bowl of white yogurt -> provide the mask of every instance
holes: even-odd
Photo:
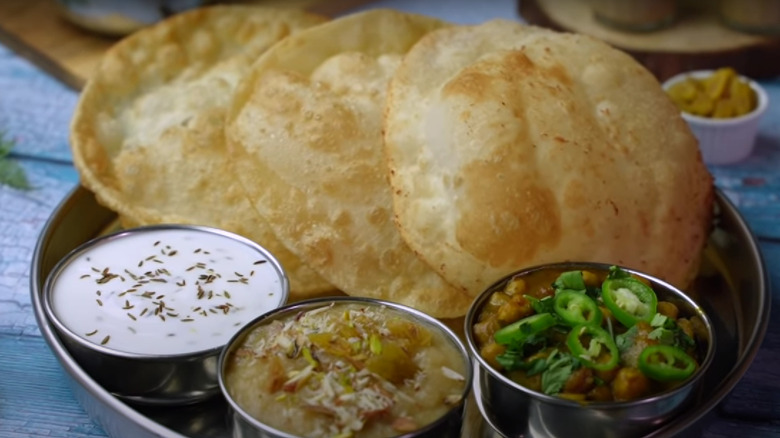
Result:
[[[108,391],[127,401],[145,404],[178,405],[198,402],[219,393],[217,363],[222,348],[243,325],[261,315],[286,304],[289,294],[289,282],[283,267],[273,255],[259,244],[235,234],[210,227],[171,224],[139,227],[96,238],[75,249],[58,262],[44,284],[43,302],[44,310],[60,338],[83,368]]]

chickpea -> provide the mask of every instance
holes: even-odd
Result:
[[[614,380],[612,381],[611,386],[613,396],[616,401],[626,401],[640,398],[648,392],[650,388],[650,381],[639,369],[631,367],[624,367],[619,370]]]
[[[516,294],[516,295],[511,296],[510,301],[525,307],[529,308],[529,317],[532,312],[533,314],[533,309],[531,305],[531,302],[527,299],[525,295],[520,294]]]
[[[498,320],[502,325],[506,325],[531,315],[535,312],[534,311],[530,301],[521,294],[518,293],[510,296],[508,301],[501,305],[496,312]]]
[[[676,321],[678,326],[682,331],[693,339],[695,339],[694,336],[694,330],[691,321],[685,318],[680,318]]]
[[[475,338],[479,344],[483,345],[492,342],[493,336],[501,327],[497,319],[493,315],[485,320],[474,324],[473,329],[473,333]]]
[[[608,401],[612,401],[613,397],[612,392],[609,386],[605,385],[599,385],[590,390],[587,395],[588,400],[603,402]]]
[[[527,388],[534,391],[542,391],[542,373],[535,374],[529,377],[525,371],[518,370],[518,371],[509,372],[507,375],[510,379]]]
[[[674,304],[670,302],[664,301],[659,301],[657,304],[657,312],[673,320],[677,320],[679,315],[679,308]]]
[[[494,292],[490,297],[488,304],[495,307],[499,307],[509,301],[510,297],[502,292]]]
[[[689,319],[691,324],[693,333],[694,333],[696,342],[709,342],[709,333],[706,326],[701,318],[694,316]]]
[[[635,326],[638,329],[631,345],[628,349],[622,351],[620,356],[623,364],[633,367],[637,366],[639,356],[646,346],[658,344],[658,341],[650,338],[650,334],[654,329],[650,324],[644,321],[638,321]]]
[[[591,390],[595,384],[595,380],[593,374],[593,369],[583,367],[574,371],[567,380],[564,385],[563,392],[579,394],[584,394]]]
[[[620,368],[617,367],[610,370],[600,371],[595,371],[595,376],[597,377],[606,383],[612,382],[615,378]]]
[[[551,286],[545,286],[541,287],[536,287],[529,290],[527,294],[533,297],[541,300],[542,299],[549,296],[554,296],[555,292],[554,288]]]
[[[527,287],[524,279],[517,277],[510,280],[507,284],[504,289],[504,293],[510,296],[520,295],[521,297],[525,292]]]
[[[502,370],[503,366],[496,360],[496,357],[502,354],[506,351],[506,346],[498,344],[494,342],[491,342],[484,345],[480,350],[480,355],[484,359],[493,367],[498,370]]]
[[[584,282],[586,286],[592,287],[596,287],[600,286],[602,282],[599,276],[595,273],[588,271],[583,270],[582,273]]]
[[[586,401],[586,394],[561,392],[558,395],[559,398],[565,399],[573,401],[582,402]]]
[[[502,306],[498,308],[498,312],[496,314],[501,325],[507,325],[520,320],[520,316],[522,313],[522,308],[518,305],[510,301]]]

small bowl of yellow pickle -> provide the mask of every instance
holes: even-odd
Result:
[[[680,109],[692,132],[698,140],[704,161],[709,164],[728,164],[738,162],[746,158],[752,153],[758,131],[760,121],[768,106],[768,96],[761,86],[754,81],[740,75],[733,68],[725,67],[715,70],[702,70],[679,74],[667,80],[662,86],[672,100]]]

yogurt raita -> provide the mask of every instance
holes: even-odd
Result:
[[[74,254],[53,277],[49,291],[52,311],[64,326],[84,340],[120,352],[147,355],[179,355],[221,347],[245,323],[262,314],[283,304],[287,298],[287,280],[275,259],[262,248],[243,238],[209,228],[169,226],[143,228],[101,239]]]

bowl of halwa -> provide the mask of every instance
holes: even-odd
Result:
[[[545,436],[556,437],[637,436],[645,434],[673,418],[686,407],[714,355],[714,335],[710,321],[700,306],[679,289],[648,275],[616,266],[593,263],[560,263],[539,266],[516,272],[498,281],[477,297],[465,320],[466,342],[475,361],[478,404],[486,421],[505,436]]]
[[[768,96],[764,89],[756,82],[739,74],[733,69],[727,67],[714,70],[703,70],[681,73],[664,82],[663,87],[674,103],[680,108],[683,119],[687,122],[698,141],[703,159],[708,164],[728,164],[738,162],[746,158],[752,153],[758,131],[760,121],[768,106]]]
[[[417,310],[399,304],[368,298],[330,297],[301,301],[270,312],[247,324],[235,335],[221,355],[219,365],[220,387],[232,410],[232,426],[236,437],[343,437],[360,438],[383,437],[460,437],[465,402],[471,390],[472,365],[465,347],[454,333],[439,321]]]

